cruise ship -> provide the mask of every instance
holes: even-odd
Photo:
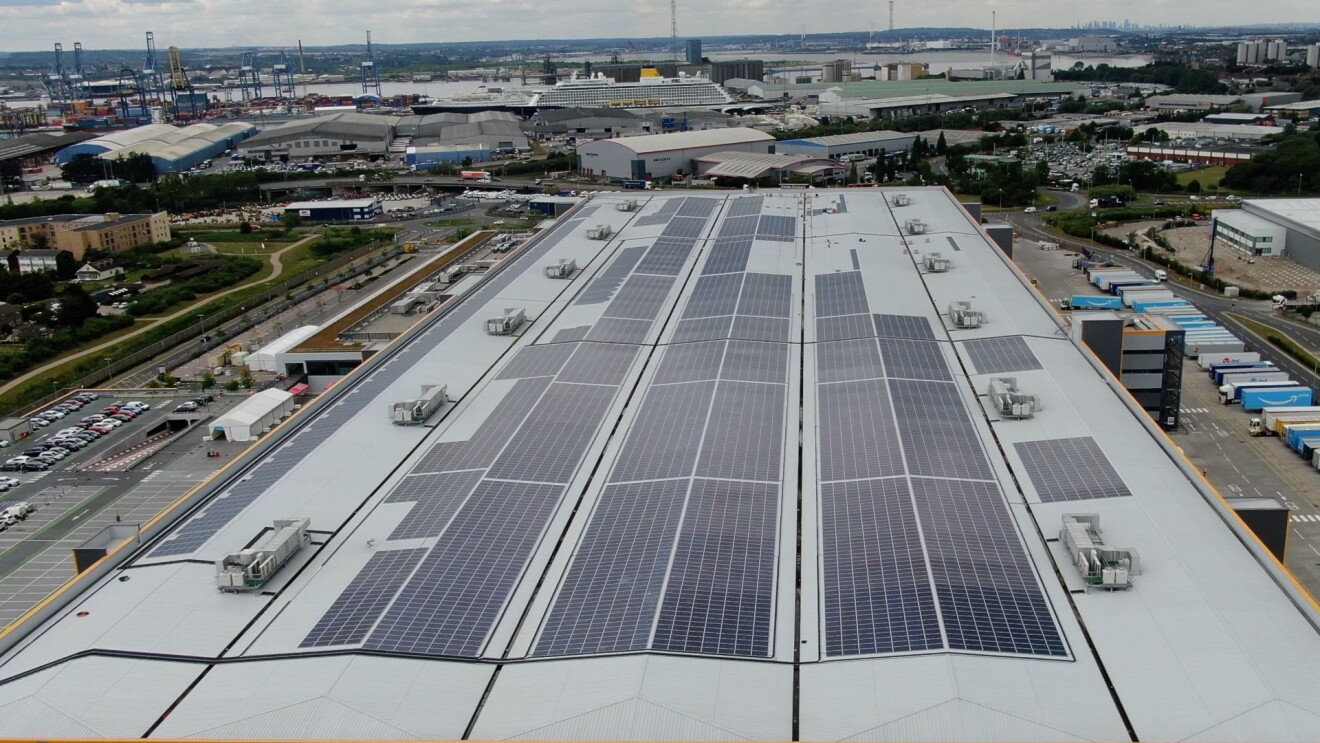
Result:
[[[574,76],[532,96],[530,105],[539,110],[545,109],[579,107],[598,108],[636,108],[682,106],[714,106],[732,103],[733,99],[724,89],[704,76],[688,76],[681,74],[676,78],[663,78],[652,68],[645,68],[640,82],[620,83],[599,73],[589,77]]]

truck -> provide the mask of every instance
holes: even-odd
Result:
[[[1123,291],[1121,295],[1126,306],[1131,306],[1137,302],[1162,301],[1169,301],[1179,299],[1174,294],[1158,285],[1150,287],[1140,286],[1128,291]]]
[[[1241,402],[1244,392],[1248,390],[1275,389],[1286,389],[1296,387],[1298,383],[1288,380],[1281,381],[1251,382],[1224,384],[1218,388],[1219,403],[1226,405]],[[1276,405],[1270,402],[1269,405],[1278,407],[1287,406],[1287,402]],[[1285,397],[1279,399],[1289,399]]]
[[[1158,284],[1148,279],[1140,278],[1136,279],[1112,281],[1109,285],[1108,292],[1112,295],[1121,295],[1124,289],[1129,288],[1152,286],[1157,286]]]
[[[1128,271],[1116,274],[1100,274],[1096,275],[1092,283],[1098,287],[1101,291],[1110,292],[1111,286],[1116,283],[1126,282],[1131,283],[1144,280],[1142,276],[1135,272]]]
[[[1189,340],[1185,345],[1185,354],[1191,358],[1198,358],[1205,353],[1217,358],[1225,354],[1245,351],[1245,344],[1239,340],[1231,340],[1204,342]]]
[[[628,190],[640,190],[649,189],[653,186],[650,181],[638,179],[621,180],[621,188]]]
[[[1296,451],[1298,448],[1300,441],[1310,438],[1314,438],[1320,435],[1320,424],[1306,423],[1308,424],[1292,424],[1284,427],[1280,437],[1286,446]]]
[[[459,177],[464,180],[489,180],[493,177],[489,171],[479,170],[464,170],[459,172]]]
[[[1095,309],[1116,310],[1122,308],[1122,301],[1117,297],[1082,295],[1074,295],[1069,300],[1070,309],[1077,310]]]
[[[1217,386],[1234,381],[1271,381],[1269,380],[1233,380],[1237,376],[1246,376],[1266,374],[1280,371],[1267,361],[1255,365],[1245,367],[1221,366],[1208,375]]]
[[[1203,367],[1207,372],[1208,377],[1212,380],[1216,380],[1218,375],[1230,370],[1247,370],[1259,367],[1265,365],[1273,365],[1268,362],[1257,360],[1255,361],[1236,361],[1213,363]]]
[[[1134,302],[1132,306],[1133,310],[1139,312],[1146,312],[1152,309],[1163,309],[1189,306],[1189,303],[1184,300],[1176,299],[1156,300],[1143,300]]]
[[[1320,406],[1264,408],[1261,414],[1265,435],[1277,435],[1283,424],[1293,422],[1320,422]]]
[[[1274,369],[1258,369],[1260,370],[1242,371],[1224,374],[1221,379],[1217,380],[1221,385],[1242,382],[1271,381],[1279,381],[1288,379],[1288,372]]]
[[[1312,461],[1315,451],[1320,450],[1320,434],[1315,434],[1300,439],[1294,449],[1308,462]]]
[[[1208,369],[1215,364],[1223,364],[1249,362],[1258,363],[1262,361],[1261,355],[1257,352],[1252,352],[1243,351],[1219,354],[1204,354],[1198,358],[1198,364],[1202,370]]]
[[[1312,388],[1299,385],[1289,387],[1277,388],[1246,388],[1240,394],[1242,407],[1244,411],[1252,412],[1261,410],[1265,407],[1308,406],[1314,402],[1314,392]]]

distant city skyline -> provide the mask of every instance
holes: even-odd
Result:
[[[144,31],[153,31],[159,45],[186,48],[217,48],[254,45],[291,47],[300,38],[307,47],[362,43],[366,29],[381,44],[409,43],[668,36],[669,25],[668,3],[638,3],[518,0],[395,0],[389,3],[343,0],[332,5],[318,0],[0,0],[0,51],[46,51],[59,41],[68,49],[76,40],[89,49],[133,49],[143,45]],[[1245,25],[1320,22],[1316,5],[1300,0],[1266,0],[1246,6],[1227,0],[1188,2],[1121,0],[1109,3],[955,0],[936,4],[897,3],[895,13],[896,29],[949,26],[990,28],[990,11],[997,11],[1000,29],[1052,27],[1084,29],[1088,23],[1129,23],[1139,27]],[[702,3],[679,0],[679,33],[682,38],[725,35],[823,33],[888,29],[887,3],[870,0],[730,0]]]

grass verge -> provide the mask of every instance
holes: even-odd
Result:
[[[1320,370],[1320,360],[1287,335],[1275,328],[1237,314],[1230,313],[1229,316],[1239,323],[1251,330],[1299,362],[1313,370]]]

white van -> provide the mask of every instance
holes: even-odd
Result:
[[[1168,275],[1166,271],[1162,270],[1155,270],[1154,274],[1157,281],[1162,282],[1167,281]]]

